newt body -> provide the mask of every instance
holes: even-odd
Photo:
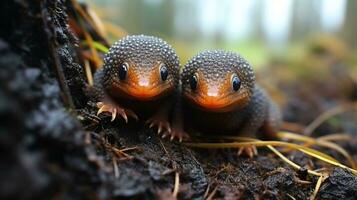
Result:
[[[199,54],[190,60],[185,66],[181,75],[184,118],[184,125],[190,129],[198,130],[204,134],[209,133],[221,134],[222,135],[233,134],[251,137],[255,135],[259,129],[266,137],[274,137],[279,126],[280,122],[280,113],[275,104],[255,82],[255,78],[253,70],[247,61],[237,54],[232,52],[220,51],[207,51]]]
[[[96,72],[94,78],[94,86],[95,96],[98,102],[97,105],[99,109],[98,114],[102,112],[108,112],[112,114],[112,120],[114,120],[118,113],[126,122],[129,116],[136,118],[145,119],[153,126],[158,126],[159,132],[166,128],[167,132],[170,130],[169,117],[174,101],[179,79],[179,59],[172,47],[160,38],[142,35],[132,35],[124,38],[113,44],[105,56],[103,68]]]

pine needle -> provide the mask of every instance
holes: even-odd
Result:
[[[324,122],[328,119],[338,114],[348,111],[352,109],[357,109],[357,100],[356,102],[352,102],[347,104],[339,105],[328,110],[324,112],[320,115],[312,122],[305,128],[304,133],[306,135],[311,135],[314,130],[318,127]]]

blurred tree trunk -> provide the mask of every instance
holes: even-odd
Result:
[[[357,11],[356,13],[357,5],[357,1],[353,0],[348,0],[347,4],[345,5],[347,6],[346,11],[345,20],[346,18],[344,25],[342,35],[345,39],[347,43],[354,47],[356,47],[357,45],[356,37],[357,29]]]
[[[293,6],[293,14],[292,23],[291,38],[295,41],[304,38],[309,34],[321,30],[320,17],[321,11],[320,6],[321,8],[321,1],[301,0],[297,1],[294,1]]]

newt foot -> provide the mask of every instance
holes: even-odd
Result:
[[[257,155],[258,155],[258,152],[256,146],[252,145],[251,146],[241,147],[238,151],[238,156],[241,156],[243,154],[247,155],[251,158],[252,158]]]
[[[163,132],[171,132],[171,130],[170,123],[162,117],[156,116],[152,116],[154,117],[149,118],[146,122],[147,125],[148,123],[150,128],[155,127],[157,127],[157,133],[159,134]]]
[[[165,132],[162,134],[162,138],[166,138],[166,137],[170,138],[171,141],[174,140],[178,139],[179,142],[182,142],[184,139],[184,141],[189,139],[190,138],[188,134],[183,130],[178,128],[172,128],[170,132]]]
[[[137,120],[138,120],[138,117],[132,110],[123,108],[117,105],[110,104],[102,102],[99,102],[96,104],[98,109],[97,116],[102,113],[105,112],[111,113],[112,119],[111,117],[111,121],[114,121],[116,118],[117,114],[118,114],[124,119],[127,124],[128,122],[128,116],[132,117]]]

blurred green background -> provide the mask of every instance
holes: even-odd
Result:
[[[347,44],[352,48],[356,47],[357,23],[357,1],[352,0],[231,0],[85,0],[98,14],[101,19],[108,21],[120,27],[130,34],[147,34],[162,37],[174,46],[178,52],[183,63],[200,51],[208,49],[221,49],[232,50],[240,53],[252,63],[255,68],[263,67],[272,57],[294,55],[303,53],[305,44],[312,38],[318,38],[326,35]],[[111,37],[111,42],[119,39]]]

